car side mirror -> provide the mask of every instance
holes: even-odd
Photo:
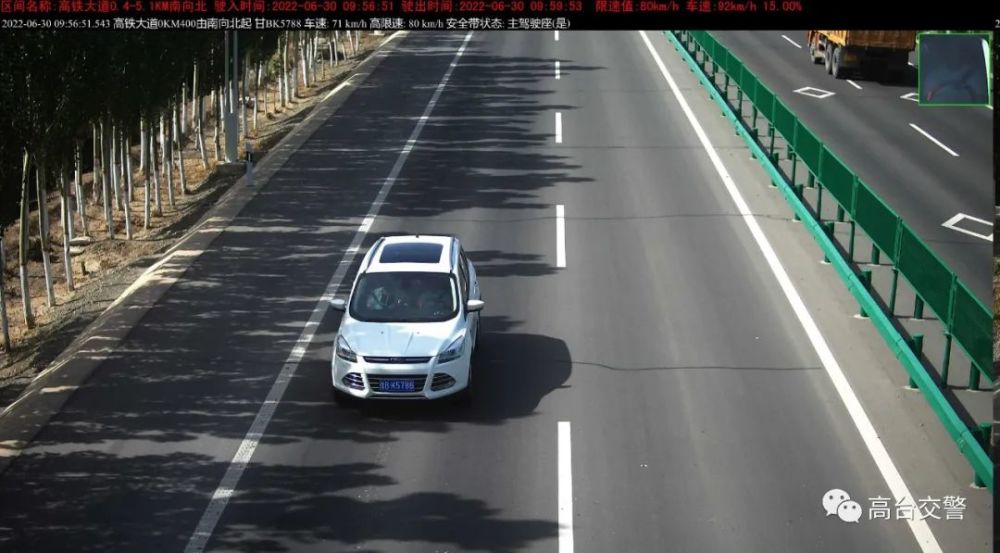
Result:
[[[330,304],[331,308],[337,311],[342,312],[346,311],[346,301],[343,299],[331,299]]]
[[[467,301],[466,307],[467,311],[472,312],[477,312],[482,310],[485,305],[485,301],[472,299]]]

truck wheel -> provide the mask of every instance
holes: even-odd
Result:
[[[843,79],[846,75],[844,71],[841,66],[842,48],[836,48],[833,53],[832,69],[831,74],[837,79]]]
[[[832,45],[828,44],[824,52],[825,69],[828,74],[832,74],[832,57],[836,49]]]
[[[818,56],[816,47],[815,43],[810,43],[809,48],[809,54],[811,59],[814,64],[819,64],[823,63],[822,57]]]

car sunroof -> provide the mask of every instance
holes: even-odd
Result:
[[[443,247],[439,244],[423,243],[399,243],[397,244],[389,244],[384,247],[379,260],[382,263],[439,263]]]

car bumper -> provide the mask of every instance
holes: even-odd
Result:
[[[358,362],[352,363],[335,356],[331,365],[331,377],[333,388],[357,398],[370,399],[436,399],[452,395],[468,387],[471,356],[469,352],[465,352],[462,356],[450,362],[438,364],[433,357],[430,362],[415,364],[387,364],[366,362],[362,356],[358,356]],[[414,381],[415,391],[382,391],[380,384],[383,379],[405,379]]]

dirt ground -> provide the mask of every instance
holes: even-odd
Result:
[[[29,289],[35,326],[29,329],[25,324],[20,285],[18,244],[19,224],[9,226],[2,237],[6,255],[3,284],[6,296],[12,346],[9,352],[0,348],[0,410],[14,401],[29,382],[55,358],[134,281],[197,222],[201,217],[244,172],[242,164],[228,166],[215,160],[212,136],[215,120],[207,113],[204,122],[208,166],[204,168],[190,127],[182,150],[188,193],[181,194],[179,172],[174,171],[174,206],[168,205],[165,179],[161,176],[161,216],[152,207],[149,230],[144,228],[144,190],[137,145],[133,149],[133,199],[129,202],[133,231],[132,240],[126,240],[124,210],[113,209],[114,239],[108,235],[102,204],[95,203],[92,187],[93,175],[87,172],[83,177],[87,224],[91,241],[70,256],[75,289],[70,291],[66,285],[59,194],[53,193],[46,198],[50,231],[49,254],[55,301],[51,306],[47,303],[37,210],[31,214],[28,256]],[[358,55],[332,66],[323,63],[316,71],[317,82],[308,88],[300,84],[298,97],[286,109],[274,104],[277,94],[276,82],[260,91],[270,95],[265,114],[263,100],[259,105],[257,128],[253,128],[251,111],[246,115],[255,157],[258,161],[310,112],[326,93],[343,79],[387,37],[364,32]],[[74,211],[75,239],[85,234]]]

